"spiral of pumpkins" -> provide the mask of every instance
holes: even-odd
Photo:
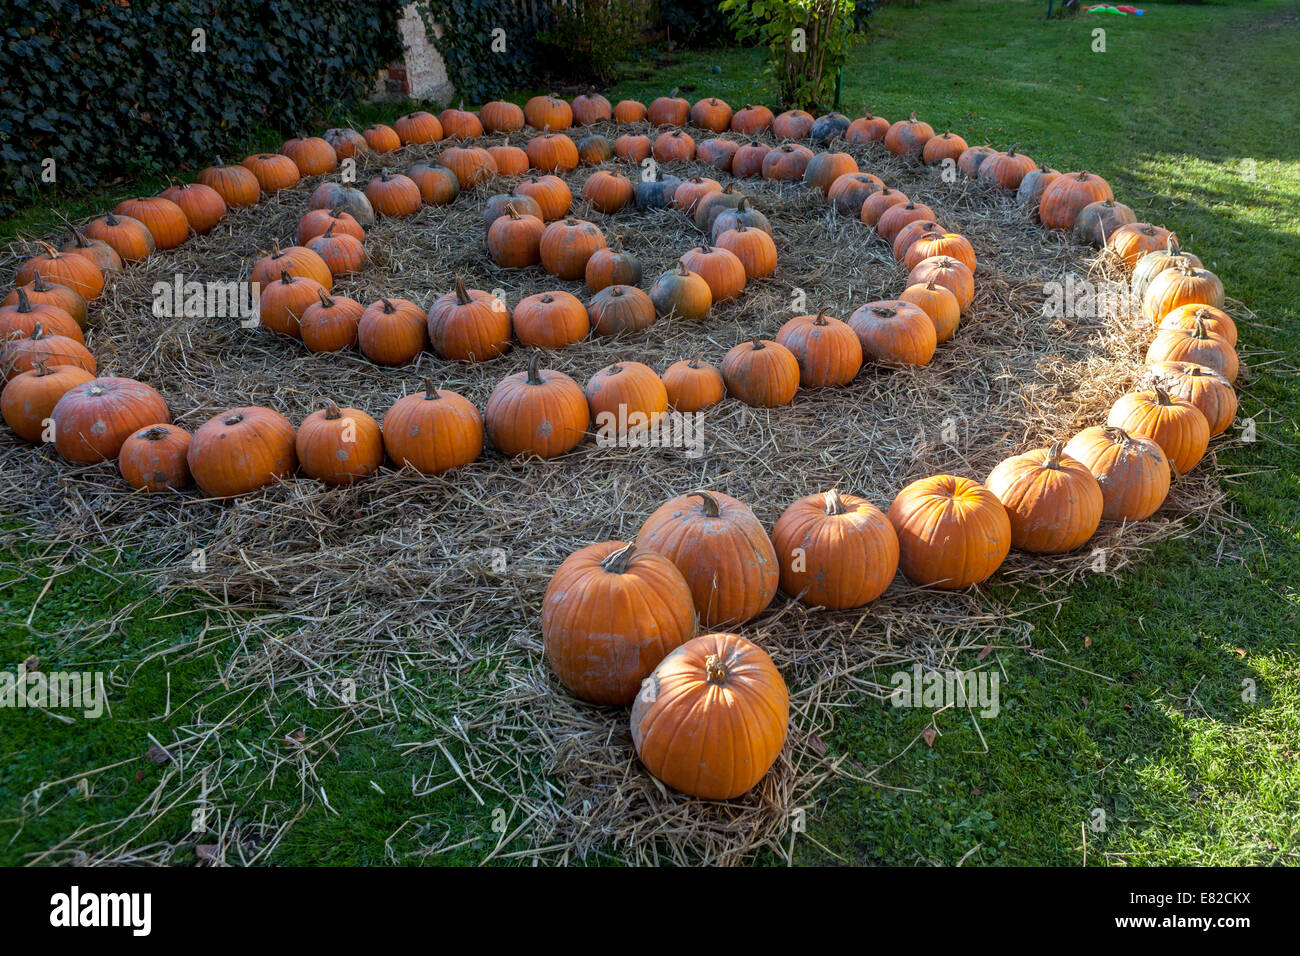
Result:
[[[846,386],[865,364],[926,365],[975,300],[976,255],[968,239],[943,227],[932,209],[893,189],[832,143],[874,144],[924,165],[944,164],[1036,208],[1042,224],[1102,248],[1132,272],[1132,290],[1154,331],[1144,380],[1116,402],[1103,425],[1000,462],[982,484],[963,476],[935,475],[904,487],[885,514],[863,499],[832,491],[790,504],[769,536],[747,505],[718,492],[697,492],[661,505],[632,543],[606,542],[578,550],[557,570],[542,605],[546,654],[559,679],[583,700],[632,707],[633,743],[650,772],[681,792],[722,800],[746,792],[764,776],[782,749],[788,718],[787,689],[767,653],[738,634],[695,631],[742,624],[766,609],[779,588],[799,601],[828,608],[859,608],[882,594],[896,574],[938,588],[970,588],[995,572],[1011,549],[1053,554],[1080,548],[1104,521],[1141,521],[1162,506],[1174,474],[1193,468],[1236,415],[1237,336],[1220,281],[1164,227],[1141,222],[1095,173],[1056,171],[1018,151],[976,146],[915,118],[825,116],[669,96],[614,104],[593,91],[568,102],[553,96],[403,116],[393,124],[291,139],[275,154],[255,154],[234,167],[218,163],[155,197],[129,199],[24,261],[0,310],[0,412],[14,433],[77,464],[115,460],[130,486],[155,492],[195,484],[210,497],[243,495],[298,471],[330,485],[351,483],[392,463],[437,475],[475,462],[488,439],[504,456],[558,457],[582,443],[594,415],[623,405],[652,421],[670,409],[698,412],[731,396],[756,406],[785,406],[800,388]],[[450,361],[486,361],[519,342],[534,349],[564,348],[589,336],[635,332],[660,319],[695,321],[777,268],[773,226],[735,183],[660,173],[650,182],[621,175],[615,165],[696,160],[736,177],[804,182],[839,214],[859,220],[909,272],[899,298],[864,304],[846,322],[822,312],[790,319],[775,337],[739,343],[714,367],[698,358],[674,363],[661,376],[638,362],[617,363],[593,374],[585,389],[532,353],[525,368],[499,382],[484,410],[429,381],[388,408],[381,425],[364,411],[327,402],[297,427],[270,407],[233,407],[189,432],[177,425],[158,391],[129,377],[99,377],[84,334],[91,306],[121,269],[211,230],[231,210],[335,169],[344,158],[446,141],[437,161],[381,173],[362,191],[327,179],[314,191],[292,247],[274,246],[253,268],[263,326],[321,352],[356,347],[375,364],[404,366],[428,348]],[[500,175],[523,178],[485,203],[485,242],[494,263],[586,282],[589,302],[561,289],[528,296],[513,308],[461,282],[429,307],[386,296],[368,305],[331,293],[334,278],[364,268],[366,231],[379,216],[401,217],[491,183]],[[581,188],[588,207],[605,215],[627,206],[680,209],[706,237],[644,291],[640,264],[594,223],[572,216],[573,195],[559,174],[601,164]],[[607,120],[656,126],[657,134],[569,137],[567,130]],[[537,131],[523,147],[465,142],[527,128]],[[686,126],[716,134],[696,143]]]

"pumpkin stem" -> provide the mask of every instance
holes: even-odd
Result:
[[[934,279],[932,275],[928,280],[925,289],[928,291],[935,291],[937,287]]]
[[[381,297],[381,301],[383,305],[383,310],[385,314],[392,314],[397,310],[386,297]]]
[[[1043,467],[1052,470],[1059,470],[1061,457],[1065,444],[1062,440],[1057,440],[1048,448],[1046,457],[1043,463]]]
[[[516,220],[521,218],[513,203],[507,203],[506,211],[511,220]]]
[[[44,292],[51,291],[52,287],[41,273],[37,273],[31,284],[34,292]]]
[[[534,350],[528,362],[526,383],[532,385],[540,385],[545,383],[539,373],[539,366],[541,354],[539,350]]]
[[[323,235],[324,238],[332,238],[332,231],[334,227],[334,223],[331,222],[327,228],[326,232]]]
[[[608,555],[600,562],[600,566],[607,572],[613,574],[624,574],[635,550],[635,542],[630,542]]]
[[[688,362],[688,367],[695,369],[699,368],[702,360],[702,354],[697,355]]]
[[[244,417],[241,413],[236,413],[223,421],[223,425],[232,426],[238,424],[243,421]]]
[[[1104,426],[1103,432],[1107,439],[1117,445],[1123,446],[1128,445],[1131,441],[1129,434],[1121,428],[1116,426]]]
[[[25,314],[33,311],[30,301],[24,288],[20,286],[16,290],[19,301],[17,311]]]
[[[38,340],[44,337],[44,332],[42,324],[39,322],[35,322],[30,337],[33,340]]]
[[[281,274],[281,282],[284,284],[292,284],[293,279],[287,271],[282,269]]]
[[[112,211],[105,214],[105,224],[111,227],[115,227],[121,224],[121,222]]]
[[[332,399],[326,399],[323,403],[323,407],[325,412],[324,416],[326,420],[338,420],[343,416],[340,407]]]
[[[425,400],[435,400],[440,398],[437,391],[435,384],[430,376],[425,376],[423,381],[425,393]]]
[[[825,326],[829,324],[826,320],[827,309],[822,307],[816,315],[812,324],[819,326]]]
[[[463,277],[458,276],[456,280],[455,293],[458,305],[468,305],[472,300],[466,288]]]
[[[48,258],[53,259],[57,259],[62,257],[62,254],[51,245],[43,241],[38,240],[37,245],[44,249]]]
[[[1210,336],[1203,314],[1199,310],[1195,315],[1196,326],[1193,337],[1199,340],[1207,340]]]
[[[1158,404],[1162,406],[1169,406],[1173,404],[1169,395],[1162,385],[1156,383],[1153,387]]]
[[[33,367],[37,377],[43,377],[52,373],[43,357],[35,360],[34,367]]]
[[[718,655],[711,654],[706,657],[705,667],[706,678],[708,682],[718,686],[724,686],[729,677],[729,671]]]
[[[1015,156],[1019,145],[1019,143],[1015,143],[1007,150],[1005,155],[1009,157]]]
[[[319,287],[317,291],[318,298],[322,306],[326,308],[332,308],[334,304],[333,300],[328,295],[323,287]]]
[[[761,350],[765,348],[765,346],[758,336],[753,336],[751,339],[752,350]]]
[[[690,270],[686,267],[685,263],[679,260],[677,264],[677,273],[680,275],[685,276],[690,274]]]
[[[824,494],[825,513],[832,516],[845,514],[847,510],[840,494],[837,489],[832,489]]]
[[[68,226],[74,242],[77,248],[87,248],[91,245],[88,241],[75,225],[69,224]]]
[[[1077,174],[1076,180],[1080,182],[1086,181],[1089,175],[1088,171],[1084,170]]]
[[[696,490],[689,494],[701,498],[703,512],[706,517],[713,518],[721,517],[721,511],[720,506],[715,496],[709,492],[704,490]]]

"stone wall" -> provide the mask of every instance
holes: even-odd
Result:
[[[430,100],[449,105],[455,90],[448,77],[443,59],[432,43],[416,6],[413,2],[405,7],[399,25],[404,51],[403,55],[380,71],[375,91],[375,98],[395,100],[408,99]],[[440,30],[435,26],[435,36],[441,36]]]

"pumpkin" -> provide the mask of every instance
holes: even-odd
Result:
[[[1208,332],[1222,336],[1235,350],[1238,340],[1238,331],[1234,320],[1220,308],[1208,305],[1191,303],[1179,306],[1166,313],[1155,326],[1159,332],[1168,329],[1194,329],[1198,320],[1203,323]]]
[[[332,276],[346,275],[358,272],[362,269],[365,259],[365,249],[360,239],[350,234],[345,233],[335,234],[332,223],[323,234],[310,240],[307,247],[324,261]]]
[[[639,261],[632,255],[621,250],[621,245],[616,238],[616,244],[620,247],[615,249],[607,248],[599,249],[588,259],[585,269],[585,279],[588,290],[593,293],[612,285],[638,286],[641,280],[642,270]]]
[[[1221,434],[1232,424],[1238,409],[1238,398],[1230,382],[1222,374],[1203,366],[1187,362],[1170,362],[1147,367],[1147,382],[1141,387],[1147,389],[1152,385],[1159,385],[1172,397],[1182,399],[1197,407],[1207,419],[1211,437]]]
[[[755,178],[762,175],[763,166],[769,154],[775,150],[763,143],[754,142],[741,145],[732,158],[731,171],[738,178]]]
[[[540,263],[540,244],[542,235],[546,227],[540,218],[532,215],[522,215],[510,204],[505,216],[497,218],[490,226],[487,237],[487,247],[494,263],[503,268],[523,268]]]
[[[718,133],[724,132],[730,128],[733,115],[733,110],[726,102],[715,97],[709,97],[697,101],[691,108],[689,118],[692,125]]]
[[[402,142],[399,135],[393,128],[383,124],[373,124],[363,129],[362,134],[370,148],[377,154],[392,152],[402,147]]]
[[[646,120],[648,113],[647,107],[641,102],[633,100],[621,100],[613,107],[613,115],[614,121],[620,124],[628,124],[642,122]]]
[[[1044,187],[1039,198],[1039,217],[1044,226],[1055,229],[1071,229],[1082,209],[1094,202],[1114,198],[1111,188],[1105,180],[1086,171],[1077,173],[1059,174]]]
[[[745,286],[747,278],[745,266],[731,250],[710,246],[706,244],[692,249],[681,256],[679,261],[690,271],[700,275],[709,286],[714,304],[738,296]]]
[[[349,128],[329,128],[322,133],[322,137],[334,150],[339,161],[349,158],[365,157],[370,155],[372,151],[366,139],[361,133]]]
[[[301,181],[301,173],[292,159],[279,154],[262,153],[246,157],[241,164],[251,171],[257,180],[262,194],[271,195],[283,189],[294,187]]]
[[[251,281],[258,283],[264,291],[285,273],[295,277],[312,279],[328,289],[333,288],[332,273],[328,265],[320,255],[309,248],[299,246],[281,247],[276,239],[273,243],[273,249],[255,264],[250,277]]]
[[[950,232],[941,232],[936,234],[922,236],[914,242],[907,245],[902,261],[909,271],[913,269],[921,262],[931,257],[951,258],[963,263],[973,273],[976,267],[976,255],[969,241],[961,235]]]
[[[590,323],[597,335],[612,335],[643,330],[655,321],[655,306],[645,291],[631,286],[615,284],[598,291],[586,305]]]
[[[321,409],[308,416],[298,428],[295,443],[295,452],[304,473],[328,486],[346,485],[374,474],[383,464],[385,450],[380,425],[365,412],[354,408],[338,406],[335,402],[327,400]]]
[[[393,127],[400,139],[402,145],[421,145],[440,141],[444,134],[440,121],[433,114],[422,110],[408,113],[400,117],[394,122]]]
[[[1128,393],[1117,400],[1107,416],[1106,424],[1152,439],[1161,447],[1171,464],[1179,474],[1186,474],[1199,462],[1206,452],[1210,435],[1210,424],[1202,411],[1186,399],[1170,395],[1161,385],[1154,385],[1151,389]]]
[[[537,348],[562,348],[583,340],[590,333],[590,322],[586,308],[578,298],[567,291],[556,291],[533,294],[521,300],[515,307],[513,314],[514,333],[522,344]]]
[[[570,104],[553,94],[543,96],[534,96],[526,102],[523,111],[527,124],[537,130],[563,131],[572,127],[574,115]]]
[[[358,320],[357,343],[361,351],[370,361],[387,366],[404,365],[416,359],[427,345],[426,312],[420,306],[405,299],[382,298],[368,305]]]
[[[94,376],[92,371],[73,365],[48,365],[43,359],[35,362],[33,367],[11,378],[0,393],[0,412],[5,422],[20,438],[33,443],[42,443],[47,421],[59,399],[71,389],[92,380]]]
[[[486,149],[475,147],[452,147],[443,151],[440,157],[441,163],[454,173],[462,190],[471,188],[497,174],[499,170],[493,157]]]
[[[732,208],[719,208],[709,231],[716,245],[719,236],[726,231],[737,229],[742,225],[748,228],[760,230],[771,236],[773,231],[770,221],[762,212],[750,205],[748,197],[741,196],[738,204]]]
[[[193,434],[187,454],[187,463],[196,485],[208,496],[219,498],[248,494],[281,479],[292,476],[297,466],[294,427],[284,416],[268,407],[247,406],[228,410],[210,418]]]
[[[892,365],[927,365],[932,358],[937,344],[936,327],[927,313],[917,306],[901,300],[883,300],[868,303],[860,307],[850,316],[848,323],[860,340],[865,360]]]
[[[1100,484],[1085,464],[1064,454],[1064,442],[1057,441],[1048,448],[1035,450],[1003,460],[992,470],[985,483],[1003,504],[1010,522],[1012,547],[1034,553],[1062,553],[1077,549],[1097,531],[1104,505]]]
[[[61,252],[81,255],[93,262],[105,275],[120,272],[124,266],[120,256],[112,246],[100,239],[88,239],[78,228],[69,224],[70,240],[62,247]]]
[[[688,162],[694,159],[695,153],[695,144],[693,138],[682,130],[678,129],[660,135],[655,140],[652,147],[652,154],[655,160],[660,163],[667,163],[677,161]]]
[[[721,365],[721,371],[728,393],[748,405],[758,407],[777,407],[789,404],[793,399],[800,383],[800,365],[794,354],[781,343],[756,338],[736,345],[725,355]]]
[[[1141,258],[1150,252],[1165,249],[1171,238],[1176,241],[1176,237],[1167,230],[1148,223],[1133,222],[1118,227],[1107,239],[1106,248],[1120,258],[1129,269],[1133,269]]]
[[[445,139],[466,140],[481,137],[484,133],[484,128],[480,119],[474,112],[464,110],[462,102],[458,108],[449,108],[441,112],[438,117],[443,129]]]
[[[1178,308],[1190,305],[1212,307],[1220,310],[1224,303],[1224,289],[1221,281],[1213,272],[1185,263],[1181,263],[1156,275],[1147,288],[1142,301],[1143,314],[1154,323]]]
[[[773,112],[765,106],[759,105],[746,105],[733,114],[730,126],[731,130],[742,135],[754,135],[770,128],[775,118]]]
[[[38,275],[49,282],[66,286],[80,294],[88,301],[93,301],[104,291],[105,278],[99,267],[87,257],[75,254],[61,252],[47,243],[37,242],[43,252],[26,259],[16,272],[15,285],[22,285],[33,281]]]
[[[712,292],[708,284],[701,276],[689,270],[683,262],[679,261],[674,269],[659,276],[650,289],[649,295],[657,317],[676,317],[689,321],[696,321],[705,318],[713,304]]]
[[[770,657],[761,648],[736,634],[709,634],[689,641],[667,655],[645,682],[631,709],[632,739],[639,758],[648,771],[665,784],[688,795],[710,800],[730,799],[742,795],[757,785],[775,762],[784,744],[789,720],[789,700],[785,684]]]
[[[571,138],[562,133],[549,133],[528,139],[525,150],[532,168],[546,173],[567,172],[577,168],[580,158],[577,146]]]
[[[657,374],[650,367],[638,362],[618,362],[601,369],[589,379],[584,392],[588,402],[591,418],[600,433],[608,433],[611,425],[616,425],[619,435],[646,431],[656,423],[668,409],[668,398],[666,388]]]
[[[595,91],[593,86],[585,93],[574,98],[571,105],[571,113],[574,121],[583,126],[591,125],[595,123],[610,120],[613,114],[613,109],[608,99]]]
[[[330,297],[321,287],[318,291],[319,300],[304,310],[300,319],[300,335],[307,348],[314,352],[332,352],[354,347],[357,342],[359,320],[366,309],[354,300],[343,296]]]
[[[1120,227],[1136,222],[1136,215],[1131,208],[1112,199],[1107,199],[1091,203],[1083,208],[1076,219],[1074,229],[1076,237],[1079,241],[1086,242],[1098,247],[1106,246],[1111,235]]]
[[[908,286],[927,283],[932,280],[937,284],[949,290],[956,297],[962,314],[972,305],[974,293],[974,278],[969,268],[963,263],[947,257],[936,257],[919,262],[909,273],[906,282]]]
[[[228,207],[234,208],[253,205],[258,202],[261,192],[260,184],[252,172],[241,166],[224,166],[218,158],[214,166],[206,168],[198,173],[195,178],[196,183],[208,186],[219,194]]]
[[[779,566],[773,546],[761,523],[746,504],[721,492],[698,491],[666,501],[647,518],[636,539],[636,546],[658,552],[674,563],[688,582],[700,621],[706,626],[741,623],[755,617],[771,603],[779,584]]]
[[[985,161],[996,155],[996,151],[986,146],[976,146],[965,149],[958,159],[957,166],[958,170],[967,176],[973,178],[979,178],[980,169]]]
[[[527,122],[523,109],[517,104],[502,100],[494,100],[483,105],[479,112],[479,117],[482,128],[487,132],[500,133],[508,133],[522,130]]]
[[[1203,264],[1199,258],[1193,254],[1184,252],[1179,247],[1176,237],[1171,233],[1164,249],[1149,252],[1142,256],[1134,267],[1131,283],[1132,290],[1135,300],[1141,302],[1149,285],[1158,274],[1181,263],[1200,268]]]
[[[821,152],[814,155],[808,162],[804,170],[803,181],[804,185],[821,191],[823,195],[827,195],[835,181],[842,176],[859,173],[857,161],[848,153],[838,152]]]
[[[772,119],[772,134],[779,139],[802,139],[809,136],[815,121],[811,114],[801,109],[792,109],[783,112]]]
[[[585,165],[599,165],[610,160],[614,156],[612,144],[606,137],[594,134],[584,137],[578,141],[576,146],[580,164]]]
[[[876,231],[884,239],[892,244],[900,232],[910,223],[925,220],[934,221],[936,216],[933,210],[927,205],[910,201],[893,205],[883,211],[875,224]]]
[[[681,182],[679,178],[656,171],[654,179],[643,179],[634,184],[634,199],[638,208],[666,208],[671,207],[675,191]]]
[[[761,174],[764,179],[776,181],[794,182],[799,181],[804,177],[807,167],[814,155],[811,150],[799,144],[785,143],[767,153],[762,162]]]
[[[309,209],[326,209],[338,214],[345,212],[351,215],[363,229],[370,229],[375,224],[375,215],[373,207],[369,200],[361,190],[334,182],[322,182],[314,192],[309,201]]]
[[[1123,429],[1111,426],[1094,426],[1081,431],[1065,445],[1064,454],[1080,462],[1090,470],[1101,488],[1103,499],[1102,520],[1139,522],[1150,516],[1163,504],[1170,488],[1171,476],[1169,462],[1158,444],[1145,436],[1127,434]]]
[[[599,249],[606,247],[606,241],[600,229],[591,222],[570,217],[546,226],[540,240],[540,256],[543,267],[547,272],[562,279],[572,280],[584,278],[588,259]]]
[[[503,354],[511,347],[511,314],[499,299],[481,290],[467,290],[463,278],[457,277],[454,291],[441,296],[428,311],[429,341],[434,351],[443,358],[465,362],[485,361]]]
[[[909,286],[899,295],[899,300],[919,307],[929,316],[935,327],[937,342],[942,343],[951,339],[959,325],[961,312],[961,307],[957,298],[949,288],[939,285],[932,276],[924,282]]]
[[[777,263],[777,252],[775,244],[768,232],[758,228],[751,228],[740,222],[734,229],[729,229],[721,233],[716,240],[716,247],[732,252],[741,262],[747,279],[763,278],[769,276],[775,271]],[[723,217],[719,216],[719,222],[723,221]]]
[[[186,183],[172,186],[159,194],[159,198],[169,201],[179,207],[186,218],[189,229],[200,235],[208,233],[227,213],[227,204],[216,190],[202,184]]]
[[[150,426],[128,437],[121,446],[118,457],[119,470],[126,483],[137,490],[158,491],[180,489],[190,485],[191,478],[186,458],[192,437],[188,431],[176,425],[160,423]]]
[[[827,315],[823,308],[815,315],[801,315],[788,320],[778,332],[776,340],[795,356],[799,371],[799,384],[804,387],[847,385],[855,378],[862,366],[863,358],[861,343],[855,331],[845,323]]]
[[[38,323],[51,334],[70,338],[84,345],[85,341],[81,327],[73,316],[60,307],[45,303],[32,303],[25,287],[21,286],[15,291],[18,300],[15,304],[0,306],[0,341],[30,336]]]
[[[337,170],[339,160],[334,148],[322,137],[295,137],[284,142],[279,153],[290,158],[298,168],[301,176],[313,176],[326,174]]]
[[[365,193],[376,212],[383,215],[399,217],[412,215],[421,209],[423,197],[420,189],[415,182],[405,175],[389,172],[387,168],[383,168],[379,177],[372,180],[365,189]]]
[[[307,247],[311,240],[332,229],[334,235],[347,234],[359,240],[365,239],[365,230],[349,213],[320,209],[308,211],[299,221],[296,238],[298,246]]]
[[[595,704],[621,706],[631,704],[643,682],[668,653],[694,637],[697,629],[690,589],[675,566],[663,556],[619,540],[586,546],[565,559],[551,579],[542,602],[541,626],[545,656],[561,682],[580,698]]]
[[[634,187],[628,179],[620,174],[601,169],[588,178],[582,187],[582,195],[596,211],[607,214],[613,214],[632,202],[634,198]]]
[[[897,121],[891,125],[883,140],[885,147],[896,155],[907,155],[920,156],[923,152],[925,143],[936,134],[930,124],[917,120],[914,111],[909,119]]]
[[[677,90],[675,87],[669,96],[655,98],[648,107],[647,118],[650,124],[656,126],[680,126],[685,124],[689,118],[691,106],[689,102],[683,98],[677,96]]]
[[[534,351],[530,356],[527,371],[513,374],[500,382],[489,396],[485,416],[488,434],[496,448],[507,457],[526,456],[552,458],[566,453],[581,443],[590,422],[588,404],[583,391],[573,379],[559,371],[540,368],[540,352]]]
[[[839,215],[860,218],[864,202],[872,194],[885,188],[880,179],[871,173],[859,172],[839,176],[832,184],[826,195]]]
[[[955,165],[963,154],[969,147],[967,142],[961,137],[948,131],[934,136],[925,141],[921,153],[922,162],[927,166],[939,164],[948,161]]]
[[[383,444],[389,456],[398,467],[410,467],[423,474],[438,475],[467,465],[480,458],[484,444],[483,418],[473,403],[454,391],[436,389],[431,379],[425,378],[423,391],[405,396],[394,403],[385,415],[382,427]]]
[[[706,177],[694,176],[681,182],[674,191],[673,198],[673,205],[692,217],[699,201],[709,193],[721,191],[722,187],[717,181]]]
[[[1006,511],[998,497],[982,485],[965,477],[942,474],[913,481],[899,492],[886,513],[897,534],[899,547],[899,566],[906,577],[915,584],[949,590],[963,589],[986,580],[1002,565],[1011,547],[1011,525]]]
[[[90,463],[116,459],[122,445],[133,432],[150,425],[170,422],[171,415],[161,395],[149,385],[128,378],[107,377],[92,379],[68,390],[55,405],[50,414],[53,426],[55,448],[65,460],[78,463]]]
[[[544,222],[552,222],[567,215],[572,203],[572,194],[567,184],[557,176],[551,175],[533,176],[519,183],[513,191],[517,194],[527,196],[536,201],[543,211],[542,218]]]
[[[613,144],[614,154],[618,157],[639,164],[650,156],[652,152],[652,143],[648,136],[637,134],[623,134],[616,139]]]
[[[700,162],[711,166],[721,171],[727,172],[731,171],[732,162],[736,153],[740,149],[740,144],[730,140],[719,138],[710,138],[697,144],[696,153],[696,159]]]
[[[920,219],[914,219],[901,229],[892,241],[892,251],[895,259],[901,262],[905,261],[907,251],[911,249],[912,245],[920,239],[944,236],[945,229],[934,220]]]
[[[326,287],[314,279],[293,276],[286,270],[281,273],[281,278],[264,286],[260,295],[259,314],[260,323],[273,332],[301,339],[300,321],[303,314],[310,307],[319,302],[319,296],[327,291]]]
[[[738,207],[746,196],[735,189],[735,182],[727,184],[721,191],[709,191],[695,204],[694,223],[697,228],[706,233],[710,233],[713,223],[721,212]]]
[[[54,306],[72,317],[79,327],[84,329],[87,323],[88,307],[85,299],[81,294],[66,286],[46,280],[39,272],[32,281],[13,290],[7,295],[2,304],[6,306],[17,305],[21,303],[20,290],[24,293],[33,306],[42,305]]]
[[[527,215],[542,219],[544,214],[541,205],[534,199],[528,196],[520,194],[503,194],[493,195],[485,204],[483,218],[485,235],[496,220],[507,215],[508,207],[513,206],[516,213],[522,216]]]
[[[691,413],[701,411],[720,403],[725,396],[726,390],[725,382],[717,369],[697,357],[689,361],[685,360],[674,363],[667,368],[662,377],[667,392],[670,407],[681,413]]]
[[[521,176],[528,171],[530,162],[527,152],[523,149],[506,143],[486,147],[488,153],[496,164],[498,174],[502,176]]]
[[[1225,337],[1209,331],[1204,318],[1196,317],[1191,328],[1182,326],[1161,329],[1149,346],[1146,355],[1146,363],[1151,365],[1175,361],[1183,361],[1201,365],[1220,373],[1231,383],[1235,383],[1239,370],[1239,361],[1235,350]]]
[[[815,144],[825,145],[837,138],[844,137],[851,123],[847,116],[837,112],[833,112],[819,117],[814,122],[810,132],[810,137]]]
[[[980,165],[978,175],[980,179],[991,183],[1004,190],[1017,191],[1025,175],[1037,168],[1036,162],[1028,156],[1017,152],[1019,144],[1014,144],[1004,152],[998,152],[987,158]]]
[[[36,323],[30,335],[25,338],[0,341],[0,383],[5,383],[23,372],[36,368],[39,363],[43,362],[50,367],[69,365],[78,367],[94,373],[97,366],[94,358],[84,345],[76,339],[47,332],[40,323]]]
[[[866,499],[833,491],[806,496],[792,503],[777,521],[771,537],[781,567],[780,589],[806,605],[837,610],[862,607],[879,597],[892,582],[899,563],[898,535],[884,514]]]
[[[847,129],[845,137],[848,142],[856,144],[863,144],[873,142],[882,142],[892,126],[886,118],[866,112],[862,116],[853,120]]]
[[[869,226],[875,226],[883,214],[889,209],[896,205],[908,204],[909,198],[905,193],[888,187],[884,187],[864,197],[860,210],[860,218],[863,223]]]

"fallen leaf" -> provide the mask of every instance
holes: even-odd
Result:
[[[936,729],[932,728],[926,728],[921,735],[927,746],[933,747],[934,742],[938,735]]]
[[[1090,648],[1092,644],[1091,637],[1085,635],[1083,643],[1085,648]]]
[[[40,659],[36,654],[32,654],[27,657],[23,663],[24,669],[29,673],[33,673],[39,671],[40,665]]]
[[[994,646],[991,643],[984,646],[977,655],[977,659],[982,661],[990,654]]]
[[[827,751],[824,741],[815,733],[810,733],[807,738],[810,749],[820,757],[825,755]]]
[[[195,853],[197,858],[206,862],[219,862],[216,844],[200,844],[195,846]]]
[[[157,744],[152,744],[146,752],[147,757],[157,764],[162,764],[167,762],[171,759],[171,755],[167,751]]]

